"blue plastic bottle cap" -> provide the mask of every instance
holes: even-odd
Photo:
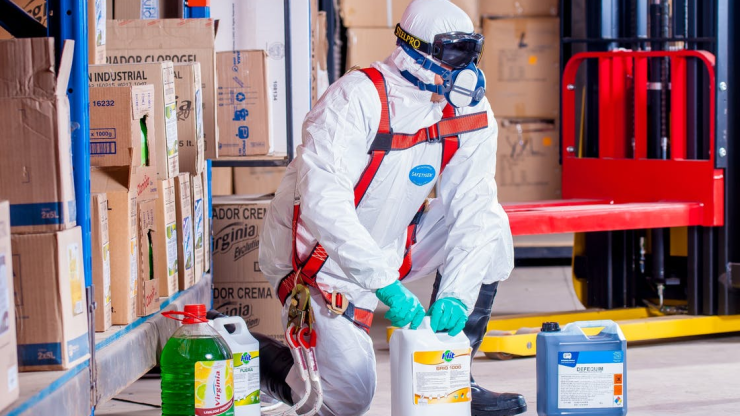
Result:
[[[542,325],[541,331],[544,332],[555,332],[560,331],[560,327],[558,323],[556,322],[544,322]]]

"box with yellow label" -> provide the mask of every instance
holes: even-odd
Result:
[[[14,295],[13,272],[10,231],[10,206],[8,201],[0,201],[0,375],[4,375],[0,379],[0,412],[19,396],[18,362],[16,351],[15,293]]]
[[[194,234],[193,233],[194,243],[194,256],[195,260],[194,279],[195,283],[202,278],[204,271],[204,246],[206,242],[204,231],[205,221],[207,220],[204,202],[203,191],[202,175],[191,176],[192,198],[192,207]]]
[[[91,197],[91,240],[93,281],[96,306],[95,312],[95,332],[104,332],[112,325],[111,316],[111,281],[110,258],[110,249],[108,227],[108,201],[105,193],[93,193]]]
[[[70,368],[89,357],[89,346],[87,320],[87,303],[84,282],[84,270],[81,231],[79,226],[65,231],[39,234],[12,235],[14,286],[16,297],[18,352],[21,371],[61,370]]]
[[[158,260],[154,262],[154,275],[159,281],[160,297],[170,297],[179,291],[178,274],[178,235],[180,231],[176,219],[176,204],[175,183],[174,179],[158,181],[159,197],[156,202],[155,221],[157,232],[153,240],[153,257]]]
[[[159,279],[154,273],[156,263],[166,259],[155,258],[153,245],[157,238],[156,217],[156,201],[146,201],[137,203],[138,261],[138,283],[136,307],[137,316],[147,316],[160,311]]]
[[[195,281],[194,234],[191,187],[190,180],[190,174],[184,173],[175,178],[176,204],[176,214],[178,231],[177,236],[178,277],[180,290],[184,290],[194,285]]]
[[[203,229],[204,237],[204,243],[203,247],[204,253],[204,258],[203,262],[204,272],[211,272],[211,262],[212,258],[211,254],[212,240],[212,218],[210,200],[208,193],[210,188],[209,185],[209,181],[208,170],[203,171],[201,174],[203,185],[204,225]]]

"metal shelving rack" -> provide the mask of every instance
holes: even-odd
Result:
[[[84,272],[89,314],[90,358],[69,370],[28,373],[20,373],[21,397],[0,414],[4,416],[27,416],[43,414],[62,416],[94,415],[95,407],[113,397],[156,365],[158,348],[176,330],[176,324],[167,320],[159,313],[138,319],[130,325],[117,327],[103,334],[94,332],[94,314],[91,253],[89,119],[87,27],[87,0],[47,0],[48,28],[33,19],[10,0],[0,0],[0,25],[16,37],[54,37],[58,62],[64,41],[74,41],[74,58],[68,90],[71,118],[72,155],[77,206],[77,223],[82,229],[84,261]],[[206,275],[196,285],[163,301],[161,310],[180,309],[187,303],[211,303],[211,275]],[[184,2],[187,17],[209,17],[208,0],[191,0],[191,8]],[[206,191],[211,199],[210,182]]]

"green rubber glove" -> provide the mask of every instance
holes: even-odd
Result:
[[[448,332],[449,336],[454,336],[460,333],[463,329],[467,321],[467,308],[459,299],[447,297],[439,299],[432,304],[429,310],[428,314],[431,318],[431,327],[434,332]]]
[[[409,324],[411,329],[416,329],[421,323],[425,315],[424,309],[417,297],[402,285],[401,281],[397,281],[387,286],[376,291],[376,295],[380,301],[386,305],[391,309],[385,314],[385,318],[389,320],[393,326],[399,327],[403,327]]]

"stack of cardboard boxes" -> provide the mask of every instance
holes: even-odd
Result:
[[[8,390],[11,398],[17,395],[17,370],[26,371],[65,369],[84,361],[89,355],[88,323],[81,231],[76,224],[76,206],[71,164],[69,103],[66,94],[72,59],[72,47],[66,47],[57,69],[53,39],[45,38],[0,40],[0,43],[0,108],[0,121],[4,132],[0,137],[0,199],[10,202],[0,204],[0,350],[12,349],[17,335],[17,368],[14,353],[0,353],[0,365],[8,369],[8,383],[0,380],[0,389]],[[0,393],[0,408],[6,402],[6,390]],[[8,234],[8,213],[11,234]]]
[[[559,160],[559,141],[557,123],[559,116],[559,25],[557,0],[480,0],[480,12],[483,17],[483,33],[486,39],[482,63],[487,82],[486,95],[499,124],[497,167],[496,175],[499,200],[503,202],[519,202],[561,198],[561,174]]]
[[[224,314],[243,317],[250,329],[280,340],[284,338],[284,329],[281,324],[281,306],[276,293],[263,276],[259,267],[259,238],[267,212],[270,200],[240,196],[213,197],[213,274],[214,278],[213,291],[213,307]]]
[[[110,250],[112,324],[128,324],[138,317],[159,311],[160,297],[169,297],[195,284],[209,268],[207,245],[209,228],[205,217],[207,180],[204,158],[216,156],[217,148],[217,123],[214,108],[216,85],[215,81],[214,22],[210,19],[108,21],[108,64],[92,65],[89,70],[91,135],[91,187],[93,192],[105,193],[108,204],[109,252]]]

